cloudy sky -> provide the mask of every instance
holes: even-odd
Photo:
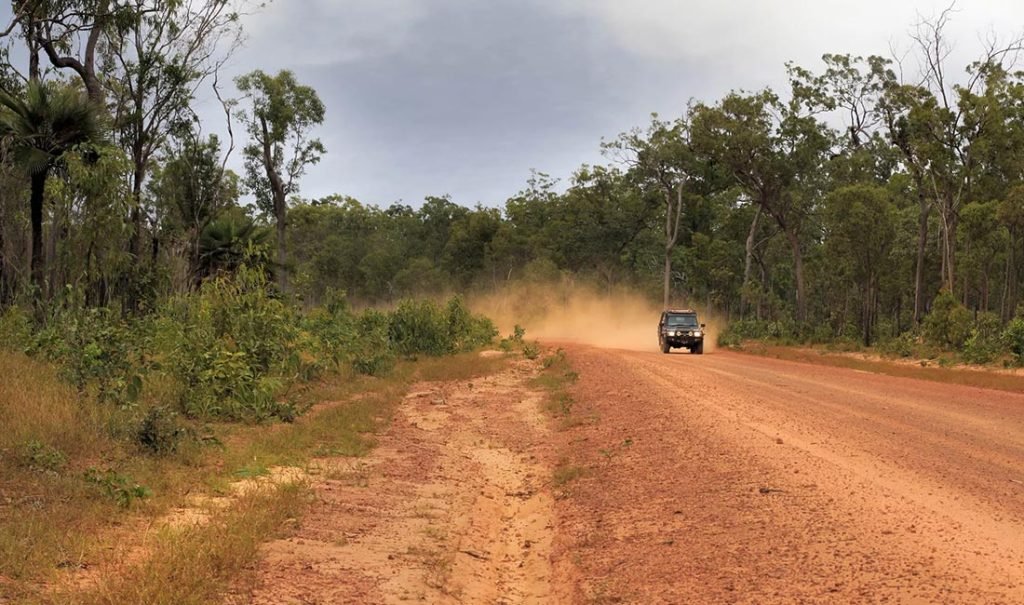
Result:
[[[247,20],[248,42],[229,67],[236,74],[258,67],[269,72],[287,68],[318,91],[327,106],[327,120],[319,133],[329,152],[301,183],[305,198],[340,193],[382,206],[400,200],[415,206],[426,195],[450,194],[457,203],[498,205],[522,188],[532,169],[564,178],[582,163],[601,163],[600,140],[646,122],[651,111],[674,118],[691,98],[712,101],[734,88],[784,87],[786,60],[817,70],[822,53],[889,54],[890,48],[909,49],[908,33],[920,18],[935,16],[951,0],[581,0],[276,0]],[[963,66],[977,54],[986,35],[1008,37],[1024,28],[1024,3],[1019,0],[961,0],[948,32],[955,41],[953,63]],[[215,107],[201,110],[213,122],[222,118]]]

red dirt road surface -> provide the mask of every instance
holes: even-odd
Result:
[[[697,356],[566,345],[568,359],[580,378],[569,390],[573,401],[569,418],[547,419],[541,411],[545,395],[532,380],[542,365],[519,358],[493,377],[420,385],[406,398],[376,451],[365,460],[321,460],[312,479],[317,501],[292,535],[267,545],[251,584],[239,587],[230,603],[280,604],[389,603],[547,604],[862,603],[1024,604],[1024,394],[947,385],[723,352]]]
[[[606,350],[578,346],[568,350],[581,379],[574,392],[583,413],[592,413],[597,421],[567,431],[567,444],[576,463],[590,470],[559,503],[555,558],[572,558],[578,568],[575,598],[581,602],[673,603],[1024,603],[1024,395],[933,383],[722,352],[703,356]]]

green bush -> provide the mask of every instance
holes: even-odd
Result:
[[[974,364],[989,364],[1002,354],[1004,350],[1002,339],[1000,318],[993,313],[986,312],[978,315],[970,334],[965,343],[962,356],[966,362]]]
[[[1019,365],[1024,365],[1024,317],[1018,316],[1009,323],[1002,334],[1002,339],[1005,345],[1015,357],[1015,362]]]
[[[140,422],[135,435],[135,440],[139,447],[150,454],[159,455],[166,455],[176,452],[185,440],[193,437],[192,432],[179,421],[177,415],[174,411],[159,405],[150,409]]]
[[[353,369],[362,374],[373,376],[379,376],[388,372],[395,366],[395,355],[389,339],[389,330],[390,320],[387,314],[374,310],[368,310],[359,316],[356,322],[356,337],[352,345],[350,360]]]
[[[164,359],[166,369],[180,384],[180,409],[190,417],[258,421],[292,414],[275,399],[288,381],[288,372],[296,359],[299,325],[294,310],[272,295],[264,271],[242,267],[232,276],[222,277],[206,282],[197,293],[172,300],[165,306],[156,322],[155,348]]]
[[[443,308],[429,301],[404,301],[391,313],[388,331],[390,342],[398,354],[409,356],[420,354],[437,356],[470,351],[490,343],[497,334],[492,322],[487,318],[473,315],[465,306],[461,299],[457,297],[451,299]]]
[[[937,346],[949,349],[959,350],[963,348],[971,333],[973,321],[969,310],[957,301],[950,292],[944,290],[936,296],[931,311],[925,318],[922,325],[923,334],[926,341]]]
[[[93,387],[98,400],[128,405],[136,401],[142,389],[145,370],[143,366],[143,339],[109,308],[70,308],[58,311],[35,336],[33,344],[28,349],[30,353],[39,354],[58,365],[63,378],[83,393]]]
[[[32,342],[32,323],[29,314],[18,307],[12,307],[0,314],[0,349],[19,352],[24,351],[30,347]]]
[[[906,358],[913,357],[917,348],[917,336],[911,332],[905,332],[896,337],[881,341],[878,346],[879,351],[884,355]]]

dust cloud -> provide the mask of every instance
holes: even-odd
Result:
[[[505,286],[497,291],[470,298],[468,302],[472,309],[489,317],[494,321],[503,335],[509,335],[517,324],[525,328],[527,339],[536,339],[547,342],[572,342],[607,348],[654,352],[658,350],[657,327],[662,307],[634,290],[620,289],[609,290],[570,282],[557,282],[545,284],[532,283]],[[705,352],[714,351],[717,335],[716,322],[697,307],[701,322],[706,323],[708,332],[705,342]],[[684,308],[686,304],[674,304],[673,308]]]

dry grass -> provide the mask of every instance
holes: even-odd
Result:
[[[925,366],[920,361],[916,366],[912,363],[859,357],[847,354],[836,354],[821,350],[780,346],[766,346],[741,349],[741,352],[785,360],[858,370],[902,378],[911,378],[943,383],[1016,392],[1024,392],[1024,376],[1014,373],[995,370]]]
[[[95,404],[61,383],[51,367],[20,355],[0,352],[0,417],[5,421],[0,436],[0,589],[0,602],[67,603],[207,603],[228,577],[253,557],[256,545],[278,526],[281,515],[300,497],[285,490],[273,497],[246,498],[215,517],[210,526],[170,532],[150,544],[142,530],[170,509],[201,493],[230,494],[229,482],[261,474],[274,466],[307,466],[311,457],[364,456],[375,444],[374,436],[388,421],[413,382],[455,380],[487,375],[499,369],[508,360],[472,354],[400,363],[388,377],[378,378],[342,373],[307,388],[302,395],[314,407],[294,424],[251,426],[223,424],[203,428],[215,435],[221,446],[194,444],[166,457],[143,455],[129,437],[139,412]],[[141,567],[122,568],[102,581],[103,590],[87,596],[53,595],[53,585],[70,570],[104,561],[112,553],[144,544],[148,557]],[[89,468],[112,469],[130,485],[142,484],[152,496],[123,508],[100,487],[83,479]]]
[[[309,500],[308,487],[295,483],[264,487],[243,497],[230,509],[214,516],[207,523],[163,530],[155,539],[151,555],[143,562],[124,569],[113,570],[98,583],[99,588],[84,594],[65,593],[56,597],[54,602],[72,605],[123,605],[132,604],[163,605],[198,605],[219,601],[229,586],[250,569],[257,555],[260,544],[284,530],[286,521],[297,518]]]

